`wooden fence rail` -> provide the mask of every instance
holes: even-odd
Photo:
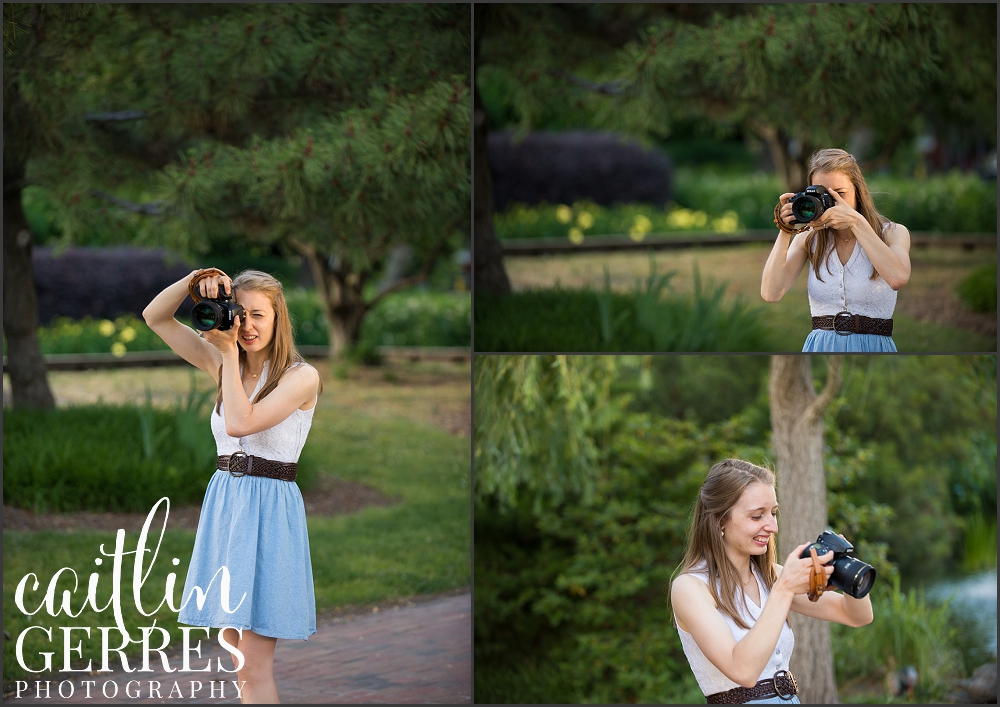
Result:
[[[51,354],[44,357],[47,370],[52,371],[107,369],[185,365],[185,361],[171,351],[147,351],[143,352],[128,352],[119,358],[111,354]],[[469,361],[471,357],[471,347],[406,347],[385,346],[377,348],[379,353],[385,360],[414,362],[421,361],[458,362]],[[298,348],[305,357],[326,358],[329,353],[327,346],[302,346]],[[3,356],[3,371],[8,372],[8,358]]]
[[[684,249],[695,247],[721,247],[753,243],[773,243],[776,237],[776,229],[746,231],[733,235],[716,233],[695,237],[684,237],[659,234],[649,234],[639,243],[624,235],[603,235],[587,236],[581,244],[574,244],[565,238],[515,239],[500,240],[504,255],[517,256],[528,256],[593,252]],[[933,247],[949,247],[967,250],[997,247],[997,234],[981,233],[948,233],[912,232],[911,245],[918,248]]]

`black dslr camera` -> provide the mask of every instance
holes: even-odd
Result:
[[[836,205],[835,199],[823,185],[811,185],[801,192],[795,194],[787,201],[792,205],[793,223],[808,223],[813,221],[824,213],[828,209]]]
[[[873,567],[851,556],[854,546],[831,530],[827,530],[820,535],[816,542],[805,548],[800,557],[805,558],[810,557],[810,549],[815,548],[818,556],[822,556],[831,551],[835,554],[829,564],[835,568],[829,581],[835,587],[855,598],[864,598],[870,591],[874,583],[876,574]]]
[[[236,303],[232,294],[226,294],[224,288],[220,284],[217,298],[204,298],[195,304],[191,312],[192,326],[201,331],[208,331],[214,329],[222,331],[231,329],[237,316],[243,317],[246,311],[240,304]]]

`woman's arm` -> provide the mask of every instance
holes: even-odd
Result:
[[[218,350],[202,338],[191,328],[177,321],[173,316],[188,294],[188,284],[199,271],[196,270],[163,290],[144,310],[142,314],[147,324],[174,352],[193,365],[209,374],[218,383],[218,370],[223,361]],[[204,286],[204,280],[200,286]]]
[[[233,437],[240,437],[256,433],[276,425],[291,415],[295,410],[313,402],[318,394],[319,374],[311,365],[299,365],[286,371],[275,389],[266,397],[258,403],[251,402],[244,389],[239,368],[239,350],[237,342],[240,329],[240,317],[236,317],[232,328],[226,331],[212,330],[205,333],[205,338],[217,351],[221,358],[222,372],[222,390],[224,405],[224,416],[227,434]]]
[[[827,591],[815,602],[809,601],[807,596],[798,595],[792,600],[791,610],[806,616],[850,626],[856,628],[870,624],[873,619],[873,611],[869,595],[860,600],[845,594]]]
[[[910,237],[908,230],[900,224],[892,224],[887,229],[884,243],[879,237],[865,218],[858,212],[849,206],[836,191],[830,191],[838,205],[826,210],[812,225],[816,227],[826,227],[844,230],[849,229],[854,233],[875,269],[893,290],[898,290],[908,282],[911,266],[909,257]]]
[[[778,302],[796,281],[807,259],[807,254],[805,246],[806,232],[801,232],[793,237],[779,229],[779,233],[762,273],[761,296],[766,302]],[[786,202],[792,193],[781,194],[779,200],[782,205],[779,217],[789,223],[792,217],[791,208]]]
[[[722,673],[735,682],[746,687],[754,686],[774,651],[789,610],[796,595],[808,592],[812,564],[811,559],[799,559],[798,555],[809,543],[797,547],[785,562],[789,569],[783,572],[773,587],[757,621],[747,634],[737,642],[719,611],[706,584],[693,576],[683,574],[675,580],[671,588],[671,601],[679,626],[691,634],[704,654]],[[832,552],[823,558],[832,559]]]

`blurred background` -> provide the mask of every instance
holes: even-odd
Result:
[[[807,159],[819,147],[840,147],[857,156],[881,213],[911,230],[913,275],[897,301],[895,338],[901,351],[995,351],[996,342],[996,68],[995,6],[681,4],[488,5],[475,10],[475,224],[478,351],[800,350],[809,316],[803,277],[782,301],[757,314],[761,270],[775,237],[772,209],[781,193],[805,188]],[[674,319],[674,331],[718,311],[720,331],[708,340],[671,337],[651,322]],[[660,295],[655,315],[641,296],[652,289]],[[743,332],[737,339],[726,333],[726,321]]]
[[[491,356],[475,357],[475,555],[474,590],[475,700],[481,703],[703,703],[667,607],[667,583],[683,555],[697,493],[711,465],[727,457],[742,458],[778,471],[780,558],[819,533],[799,538],[793,530],[797,504],[783,494],[783,474],[802,474],[805,469],[782,461],[778,436],[806,446],[808,435],[788,420],[789,397],[822,402],[816,440],[822,449],[817,488],[810,491],[825,499],[826,524],[852,541],[857,557],[875,566],[878,576],[872,592],[874,623],[856,630],[833,624],[824,640],[805,635],[795,616],[796,647],[817,640],[809,654],[826,655],[832,672],[830,691],[813,696],[816,703],[989,702],[996,699],[996,358],[991,356],[801,357],[777,356]],[[815,689],[825,665],[802,667],[793,655],[792,668],[805,690]],[[784,387],[792,367],[804,376],[807,386],[790,397]],[[805,519],[823,529],[823,518]]]
[[[163,547],[184,561],[175,571],[184,578],[205,487],[215,468],[215,446],[208,422],[217,388],[211,377],[173,356],[138,316],[157,293],[195,268],[261,269],[283,282],[298,344],[319,370],[325,384],[296,480],[305,498],[320,619],[443,592],[468,592],[470,573],[469,465],[470,405],[470,5],[188,4],[4,4],[4,627],[15,638],[32,620],[15,610],[14,586],[26,572],[49,578],[59,567],[92,568],[94,553],[122,527],[132,544],[154,502],[167,495],[173,506]],[[4,642],[4,686],[23,676],[9,639]],[[36,658],[48,643],[31,631],[24,652]],[[165,608],[154,617],[179,640],[174,614]],[[79,626],[106,625],[107,617],[91,611],[75,620]],[[168,568],[157,565],[146,586],[163,588]],[[99,642],[84,641],[81,663],[99,654]],[[128,627],[150,620],[126,609]],[[189,325],[190,299],[176,316]]]

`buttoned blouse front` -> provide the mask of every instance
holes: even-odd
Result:
[[[893,315],[897,294],[881,276],[871,279],[873,266],[862,246],[856,240],[853,251],[846,264],[842,264],[834,247],[819,268],[822,282],[816,275],[810,262],[805,262],[808,273],[807,289],[812,316],[835,315],[844,311],[873,318],[890,319]]]

